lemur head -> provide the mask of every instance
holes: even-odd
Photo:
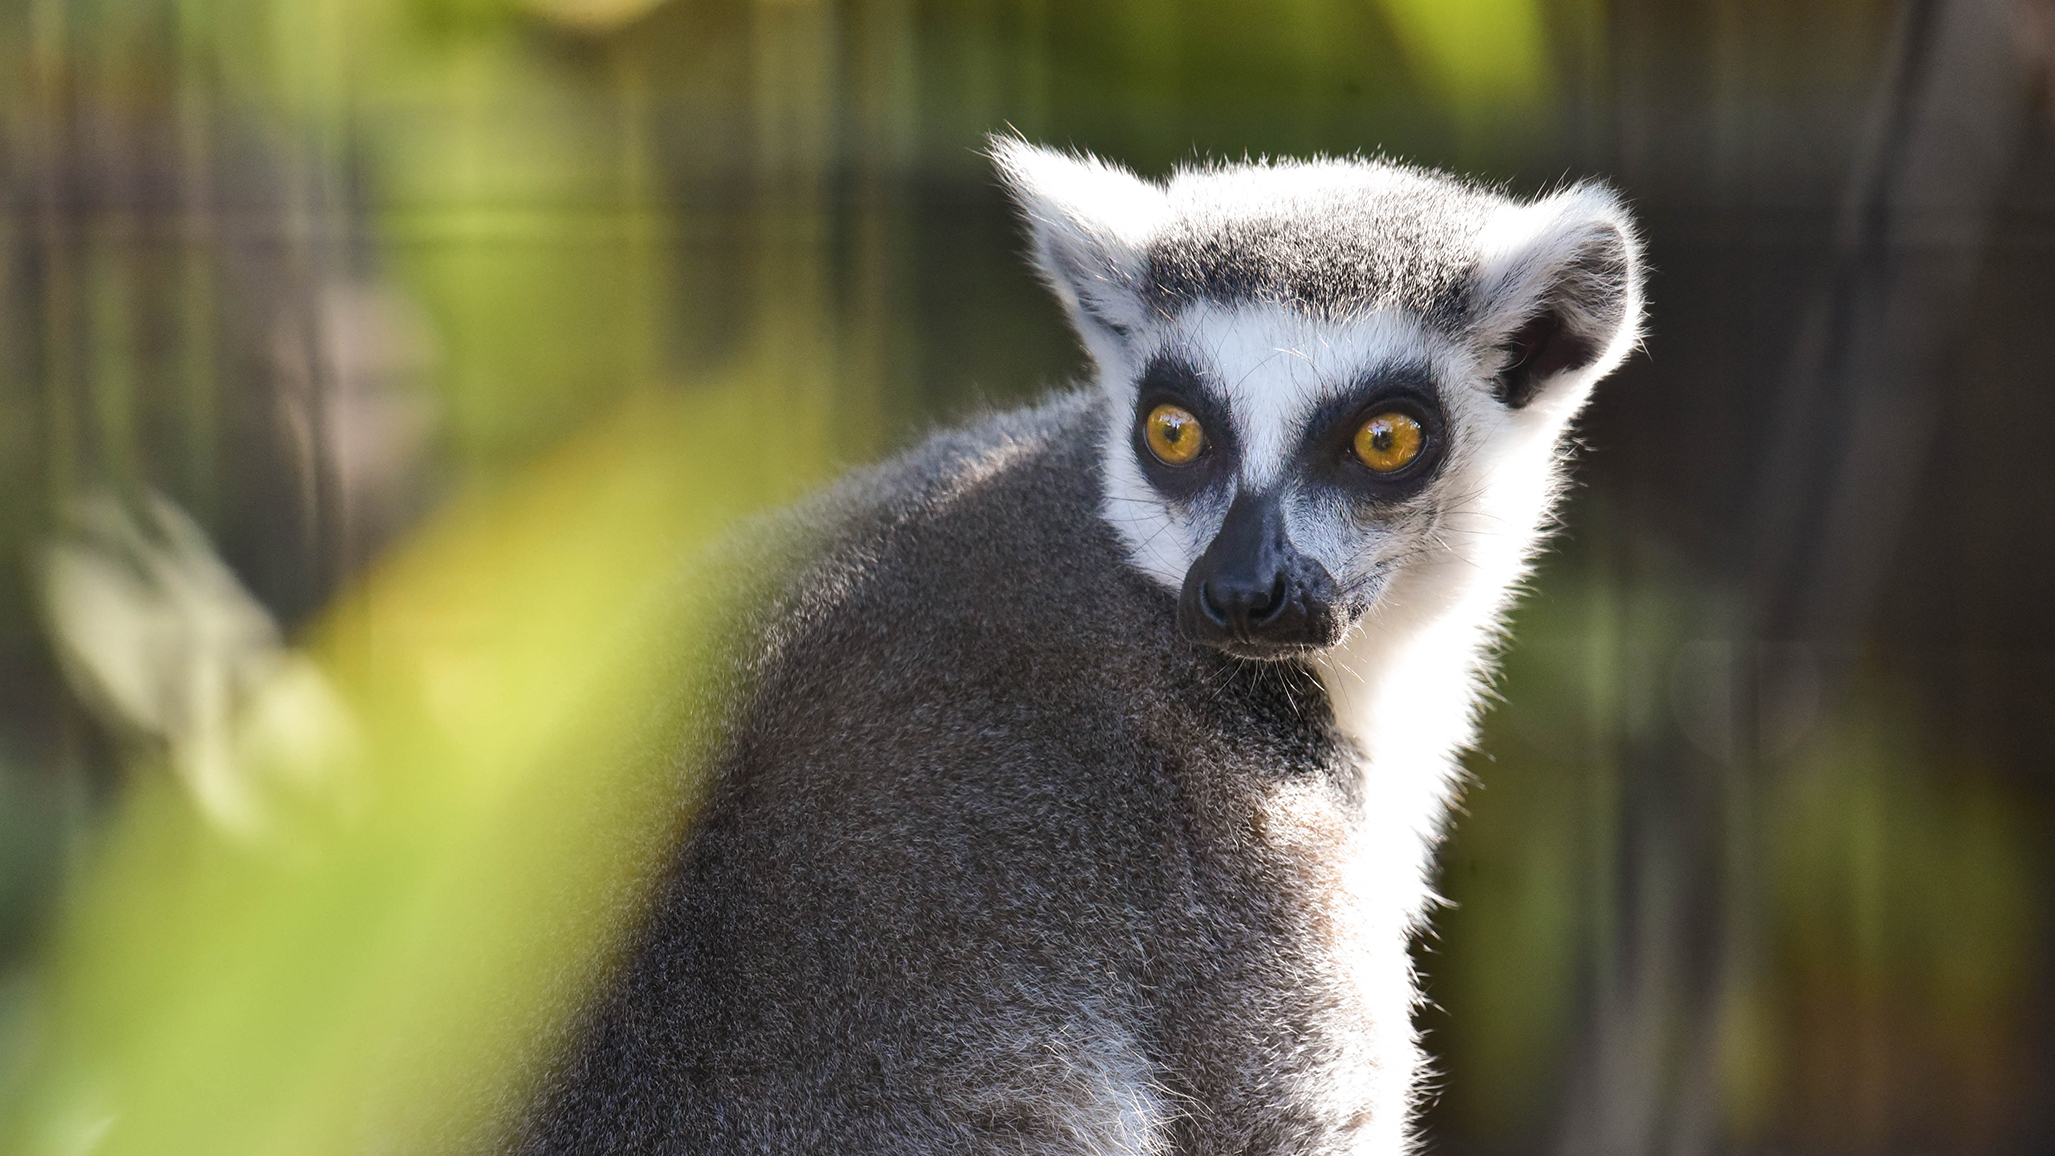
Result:
[[[995,138],[997,167],[1030,222],[1037,261],[1089,351],[1109,400],[1103,512],[1140,570],[1177,593],[1179,624],[1190,637],[1246,658],[1281,658],[1334,646],[1369,615],[1516,579],[1555,497],[1563,434],[1595,382],[1623,359],[1636,338],[1641,308],[1639,248],[1627,213],[1611,191],[1588,183],[1524,204],[1437,174],[1378,161],[1259,162],[1182,169],[1160,185],[1098,160]]]

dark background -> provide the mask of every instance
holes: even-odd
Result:
[[[751,387],[769,459],[786,422],[824,431],[831,464],[870,460],[976,408],[1019,402],[1080,372],[1083,357],[1020,259],[1021,238],[978,150],[990,130],[1092,150],[1154,176],[1195,157],[1380,152],[1534,193],[1592,175],[1615,183],[1636,207],[1653,267],[1646,348],[1600,390],[1581,431],[1576,494],[1520,614],[1441,878],[1451,905],[1419,949],[1439,1091],[1424,1116],[1428,1150],[1442,1153],[2041,1152],[2055,1145],[2055,959],[2048,950],[2055,798],[2055,368],[2055,121],[2048,102],[2051,10],[2007,0],[1323,0],[1094,3],[1077,0],[634,0],[30,3],[0,10],[0,969],[0,1076],[36,996],[31,977],[54,910],[144,751],[179,739],[67,683],[38,558],[71,528],[81,494],[163,495],[189,514],[289,638],[452,497],[498,484],[635,396]]]

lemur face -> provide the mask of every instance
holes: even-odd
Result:
[[[1178,622],[1188,635],[1245,657],[1270,657],[1333,644],[1373,606],[1394,570],[1433,547],[1444,509],[1460,499],[1471,444],[1492,415],[1445,384],[1472,376],[1461,352],[1402,314],[1390,313],[1344,325],[1325,323],[1273,303],[1223,306],[1201,301],[1149,333],[1123,378],[1107,381],[1115,416],[1107,432],[1105,517],[1120,531],[1138,568],[1179,593]]]
[[[1177,621],[1188,637],[1245,658],[1284,658],[1337,645],[1365,620],[1460,586],[1461,569],[1516,569],[1552,499],[1561,436],[1593,383],[1625,354],[1640,307],[1636,246],[1614,197],[1587,187],[1524,206],[1432,174],[1359,160],[1185,170],[1161,187],[1101,163],[998,140],[994,153],[1034,227],[1040,264],[1092,354],[1110,403],[1104,439],[1104,514],[1140,571],[1177,594]],[[1406,583],[1407,576],[1453,566],[1457,582]]]

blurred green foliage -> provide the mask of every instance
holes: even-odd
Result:
[[[32,0],[0,10],[0,173],[8,199],[0,311],[0,827],[0,1147],[30,1153],[448,1151],[482,1146],[612,942],[654,849],[685,820],[719,637],[689,562],[748,510],[783,501],[967,408],[1016,399],[1076,371],[1080,355],[1028,274],[977,149],[994,129],[1106,151],[1152,173],[1199,154],[1391,151],[1450,168],[1552,182],[1618,60],[1665,36],[1594,0],[1145,0],[848,0]],[[1647,530],[1596,498],[1568,518],[1590,534],[1548,561],[1522,611],[1442,880],[1452,901],[1421,959],[1437,1006],[1423,1017],[1448,1076],[1430,1124],[1453,1151],[1545,1148],[1587,1054],[1688,1074],[1731,1146],[1880,1144],[1911,1110],[1971,1149],[2021,1112],[2019,1007],[2043,965],[2044,856],[2000,777],[1935,740],[1887,684],[1825,703],[1788,746],[1760,759],[1696,732],[1680,654],[1739,631],[1723,581],[1618,544]],[[211,828],[167,771],[166,744],[113,737],[66,694],[29,575],[76,496],[167,493],[209,532],[332,690],[346,721],[281,745],[264,738],[297,700],[237,706],[238,764],[268,791],[270,826],[253,840]],[[1759,91],[1866,92],[1887,5],[1781,5],[1711,4],[1715,24],[1788,27],[1777,54],[1728,60]],[[1692,841],[1711,837],[1732,877],[1695,879]],[[1687,1029],[1709,989],[1711,1044]],[[1715,127],[1738,137],[1740,98]]]
[[[500,486],[456,502],[327,614],[306,643],[348,711],[327,752],[322,777],[248,758],[243,773],[284,784],[264,831],[242,840],[207,824],[170,779],[145,767],[108,822],[56,935],[27,1044],[34,1059],[0,1124],[7,1150],[27,1153],[432,1150],[484,1150],[594,968],[603,965],[656,851],[689,818],[706,704],[717,700],[718,642],[730,599],[707,595],[686,558],[735,513],[791,494],[810,472],[797,466],[781,485],[749,484],[758,418],[745,381],[692,396],[632,403]]]

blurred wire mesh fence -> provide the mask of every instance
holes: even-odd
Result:
[[[954,415],[1066,381],[1081,359],[1018,259],[1019,240],[976,151],[988,130],[1096,149],[1155,173],[1192,155],[1377,150],[1534,189],[1587,173],[1615,179],[1644,215],[1657,273],[1648,353],[1603,393],[1584,431],[1583,488],[1519,618],[1463,817],[1443,860],[1448,909],[1419,953],[1434,1004],[1420,1016],[1444,1074],[1427,1133],[1447,1153],[2032,1152],[2055,1140],[2055,959],[2048,954],[2055,740],[2054,376],[2040,351],[2055,311],[2051,9],[2040,0],[1191,0],[1102,5],[1075,0],[106,0],[24,0],[0,17],[0,723],[0,1143],[24,1152],[445,1150],[479,1144],[633,889],[638,856],[690,813],[675,767],[717,613],[681,590],[680,563],[749,510],[786,500]]]

